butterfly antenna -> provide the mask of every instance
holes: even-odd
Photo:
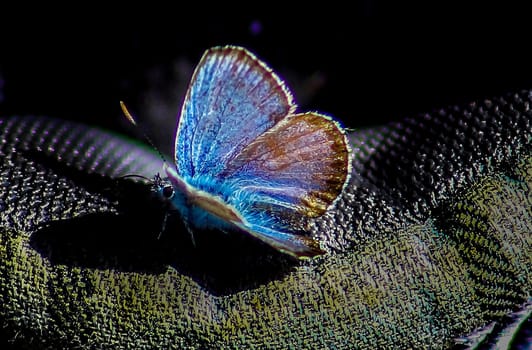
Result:
[[[125,105],[124,101],[120,101],[120,105],[123,112],[128,121],[138,128],[142,132],[143,136],[145,139],[159,155],[163,162],[166,163],[166,160],[163,155],[152,140],[148,135],[145,128],[141,125],[138,124]]]

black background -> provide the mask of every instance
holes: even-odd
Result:
[[[170,151],[178,111],[192,70],[204,51],[211,46],[231,44],[245,46],[266,62],[285,79],[294,92],[301,110],[316,110],[333,115],[351,129],[375,125],[447,107],[532,87],[532,74],[529,31],[491,20],[483,25],[448,19],[435,21],[403,18],[404,12],[382,3],[366,0],[344,8],[329,5],[322,7],[307,7],[299,13],[287,13],[272,3],[262,10],[227,6],[212,9],[207,3],[184,9],[177,4],[124,6],[113,8],[79,5],[74,8],[38,9],[13,15],[2,11],[0,63],[0,116],[33,114],[75,120],[125,133],[136,134],[123,118],[118,102],[123,99],[163,150]],[[381,14],[396,15],[393,21],[381,18]]]

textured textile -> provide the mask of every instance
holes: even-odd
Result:
[[[192,239],[174,214],[164,221],[166,209],[150,192],[149,186],[139,177],[122,177],[131,173],[151,178],[163,165],[159,156],[138,143],[96,128],[48,118],[20,117],[0,118],[0,321],[4,340],[15,347],[60,349],[246,348],[297,349],[406,348],[437,349],[482,341],[496,343],[496,333],[519,317],[526,320],[530,313],[532,217],[532,92],[526,92],[448,109],[372,129],[352,131],[350,137],[353,148],[353,180],[333,210],[313,223],[312,235],[323,242],[327,256],[299,263],[248,237],[234,233],[198,232]]]

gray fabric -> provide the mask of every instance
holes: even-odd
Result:
[[[532,178],[532,119],[530,115],[531,92],[522,93],[448,109],[380,127],[351,132],[354,170],[350,185],[330,213],[312,223],[311,235],[322,241],[329,254],[323,257],[299,263],[248,237],[232,233],[198,232],[193,241],[174,214],[167,219],[165,232],[161,232],[166,209],[152,194],[143,179],[120,176],[133,174],[151,177],[162,167],[158,155],[128,139],[83,125],[48,118],[18,117],[0,119],[0,311],[4,338],[15,346],[57,349],[248,348],[294,349],[315,348],[444,348],[477,341],[479,333],[502,329],[514,313],[527,314],[531,286]]]

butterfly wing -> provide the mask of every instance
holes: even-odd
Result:
[[[244,224],[236,224],[239,228],[275,248],[280,251],[297,258],[306,258],[324,254],[324,252],[320,247],[319,242],[307,236],[290,234],[273,228],[268,226],[263,226],[248,222]]]
[[[227,46],[213,48],[207,51],[203,56],[194,73],[186,95],[181,113],[176,137],[175,154],[178,173],[193,185],[197,185],[194,180],[204,176],[215,177],[224,169],[225,165],[253,140],[286,116],[293,112],[295,108],[291,95],[281,80],[264,64],[248,51],[240,47]]]
[[[281,251],[297,257],[312,256],[323,253],[317,242],[308,237],[289,233],[291,220],[300,217],[316,217],[323,214],[337,197],[346,183],[349,172],[349,153],[346,138],[338,124],[329,118],[316,113],[294,114],[295,108],[291,95],[281,80],[263,63],[243,48],[229,46],[210,49],[204,55],[194,73],[186,96],[179,122],[176,138],[176,154],[177,174],[167,174],[174,183],[183,183],[209,194],[196,197],[207,199],[210,195],[219,196],[240,220],[232,221],[236,226]]]
[[[338,123],[325,116],[315,113],[304,113],[289,116],[258,137],[229,162],[221,175],[230,181],[237,182],[240,190],[249,193],[251,206],[241,208],[243,215],[258,208],[264,212],[274,212],[278,215],[287,217],[296,216],[317,217],[323,214],[339,195],[348,180],[350,169],[348,141]]]
[[[284,252],[299,258],[312,256],[324,253],[317,242],[305,236],[290,234],[290,222],[306,217],[317,217],[323,214],[339,195],[348,181],[350,170],[350,152],[346,137],[339,125],[328,117],[315,113],[305,113],[288,116],[252,142],[228,163],[222,175],[231,183],[238,183],[238,196],[229,198],[229,204],[236,208],[245,220],[244,224],[238,226],[257,238]]]

